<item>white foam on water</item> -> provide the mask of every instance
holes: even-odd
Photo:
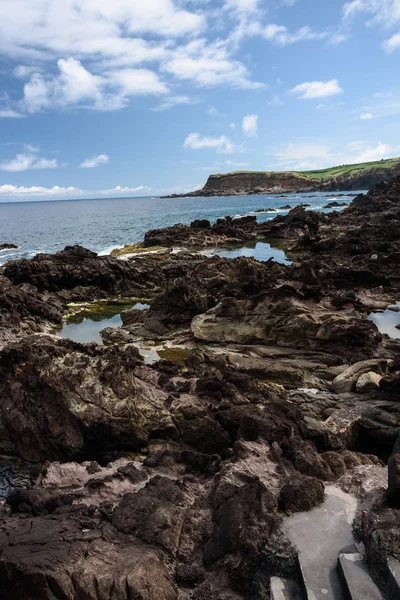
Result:
[[[113,246],[109,246],[102,250],[98,252],[98,255],[101,256],[105,256],[110,255],[112,251],[117,249],[121,248],[121,245],[111,245]]]

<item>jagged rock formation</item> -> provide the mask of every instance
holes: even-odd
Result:
[[[0,440],[41,473],[32,487],[16,489],[0,509],[0,588],[7,600],[132,600],[260,600],[268,595],[271,575],[299,579],[296,552],[283,527],[288,515],[323,504],[325,485],[335,483],[359,501],[355,524],[374,576],[384,585],[389,559],[399,558],[400,512],[397,506],[398,447],[392,452],[400,430],[400,342],[381,334],[367,317],[371,310],[384,309],[400,295],[399,259],[400,253],[400,177],[359,197],[343,213],[316,214],[299,207],[269,222],[224,219],[213,225],[204,220],[147,233],[144,245],[203,247],[249,240],[278,238],[294,254],[290,266],[244,258],[232,260],[166,251],[127,259],[100,257],[80,247],[68,248],[60,253],[7,263],[0,274]],[[60,323],[68,301],[117,296],[148,296],[151,308],[124,312],[117,345],[78,344],[49,334],[50,327]],[[137,335],[164,340],[186,350],[185,360],[165,360],[146,366],[135,345],[127,343]],[[389,498],[382,486],[383,466],[392,454]]]

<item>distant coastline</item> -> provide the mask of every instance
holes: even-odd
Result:
[[[307,193],[321,191],[328,192],[351,191],[363,189],[369,189],[373,186],[386,181],[400,172],[400,157],[385,160],[356,164],[342,165],[321,170],[276,172],[242,171],[223,174],[216,174],[210,175],[203,189],[184,194],[173,194],[161,197],[164,198],[195,197],[226,196],[241,196],[271,194],[298,193]]]

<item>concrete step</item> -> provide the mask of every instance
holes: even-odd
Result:
[[[299,585],[294,581],[278,577],[274,576],[276,577],[271,577],[270,584],[270,600],[304,600],[304,596]]]
[[[339,554],[338,565],[338,570],[339,578],[341,582],[346,600],[383,600],[382,594],[370,576],[363,555],[358,553],[346,554]]]
[[[388,582],[388,596],[389,600],[400,600],[400,563],[392,558],[388,560],[389,575]]]
[[[339,554],[354,547],[352,524],[357,505],[356,499],[335,486],[327,486],[325,490],[326,496],[324,503],[308,512],[294,514],[285,521],[289,539],[298,550],[299,563],[304,583],[305,596],[306,600],[344,600],[343,594],[336,567]]]

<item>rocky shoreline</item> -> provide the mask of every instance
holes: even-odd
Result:
[[[324,503],[326,485],[353,495],[357,506],[354,522],[355,541],[363,543],[371,576],[387,593],[388,560],[400,558],[400,403],[400,341],[381,334],[368,316],[400,299],[400,177],[357,197],[343,212],[315,213],[301,206],[262,224],[254,217],[220,219],[213,225],[206,220],[147,232],[138,252],[132,257],[100,256],[82,247],[68,247],[59,253],[7,262],[0,270],[0,441],[4,466],[4,501],[0,506],[0,586],[8,600],[265,600],[275,577],[301,582],[298,553],[287,530],[288,516],[310,510]],[[73,342],[56,336],[72,304],[145,298],[150,308],[123,310],[121,328],[103,332],[104,346]],[[278,244],[291,257],[291,265],[245,258],[208,257],[197,250],[259,242]],[[136,345],[137,339],[164,346],[167,359],[146,365]],[[31,482],[14,477],[6,460],[31,465]]]

